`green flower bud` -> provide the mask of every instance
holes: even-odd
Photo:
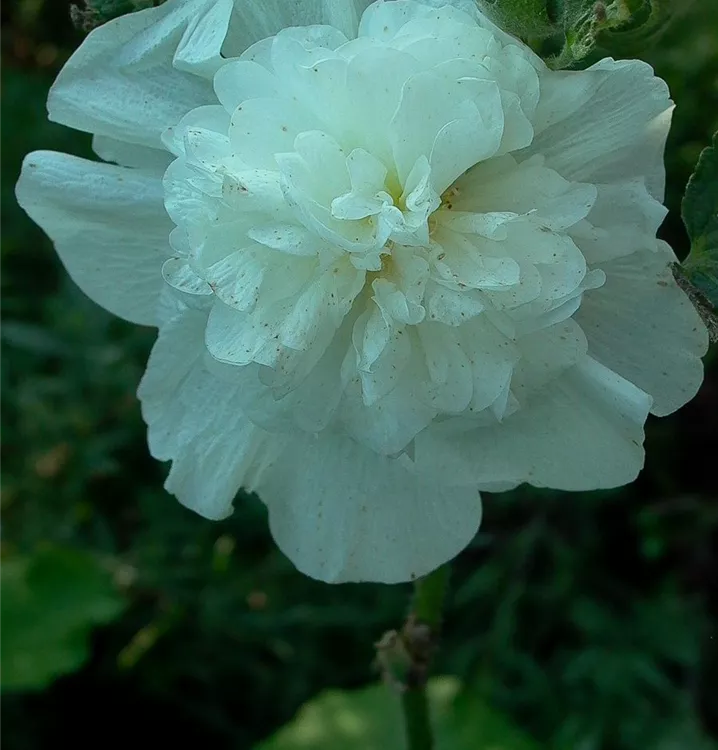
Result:
[[[491,18],[495,23],[508,32],[523,39],[545,39],[564,32],[562,22],[564,6],[563,0],[479,0],[479,6],[483,12]]]
[[[555,68],[572,67],[590,55],[594,48],[599,47],[611,53],[631,53],[657,38],[677,12],[690,6],[691,0],[623,0],[478,0],[480,8],[496,23],[508,32],[525,40]]]
[[[675,18],[684,13],[692,6],[694,0],[622,0],[628,11],[628,19],[601,30],[597,40],[598,46],[619,54],[631,54],[656,41]]]

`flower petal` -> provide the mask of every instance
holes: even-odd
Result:
[[[266,473],[257,487],[258,494],[268,507],[272,534],[282,550],[303,573],[327,582],[366,581],[393,583],[411,580],[428,573],[460,552],[475,535],[482,517],[479,493],[470,487],[448,487],[416,477],[397,460],[381,457],[346,438],[323,433],[316,437],[295,441],[283,453],[279,470]]]
[[[669,247],[661,241],[657,252],[643,251],[600,265],[607,277],[605,285],[586,294],[576,317],[587,336],[591,355],[654,397],[652,412],[660,417],[676,410],[695,395],[703,379],[702,357],[708,349],[708,336],[706,328],[689,299],[675,282],[669,264],[677,260]]]
[[[425,3],[401,1],[403,2],[374,2],[362,16],[358,31],[359,36],[364,36],[384,42],[392,41],[403,27],[412,20],[424,18],[430,14],[432,9]]]
[[[100,135],[95,135],[92,140],[92,149],[102,160],[123,166],[141,169],[161,178],[174,157],[167,151],[133,144]]]
[[[229,114],[233,113],[237,106],[247,99],[278,96],[278,82],[274,74],[258,63],[247,60],[232,60],[219,69],[214,78],[214,89],[220,102]]]
[[[667,213],[663,205],[648,193],[643,179],[635,179],[624,182],[597,185],[597,198],[587,217],[587,221],[579,223],[570,229],[571,236],[581,250],[589,265],[598,264],[642,250],[652,251],[655,247],[657,232]]]
[[[118,316],[138,324],[155,325],[158,295],[163,284],[161,269],[163,263],[171,254],[168,238],[173,226],[164,209],[161,180],[142,171],[93,162],[60,153],[41,151],[27,155],[17,187],[17,200],[28,214],[52,239],[59,255],[72,278],[90,298]]]
[[[126,15],[102,25],[91,33],[63,68],[49,94],[48,109],[50,119],[73,128],[151,147],[160,147],[160,135],[165,128],[178,122],[182,116],[195,107],[212,102],[214,97],[210,78],[221,63],[220,49],[233,4],[231,0],[188,0],[176,3],[171,0],[158,7]]]
[[[670,124],[673,105],[665,82],[654,76],[652,67],[640,61],[617,61],[606,58],[585,71],[573,73],[552,73],[541,78],[542,96],[538,106],[535,125],[537,135],[530,147],[523,152],[528,155],[544,154],[547,165],[569,180],[599,183],[622,181],[643,177],[650,193],[659,200],[663,198],[665,173],[663,162],[663,151]]]
[[[165,483],[166,490],[175,495],[181,503],[209,519],[221,519],[230,514],[234,498],[241,485],[250,490],[278,453],[282,441],[251,424],[244,416],[240,406],[241,382],[225,381],[211,374],[204,366],[204,349],[203,340],[206,312],[186,310],[162,328],[138,391],[144,418],[148,425],[148,440],[152,455],[159,460],[172,460],[172,467]]]
[[[405,180],[419,157],[423,156],[429,159],[432,167],[432,186],[440,194],[460,175],[479,161],[495,154],[501,141],[504,123],[500,92],[496,82],[471,79],[455,81],[434,71],[417,73],[404,84],[400,102],[390,124],[390,135],[396,168],[401,181]]]
[[[435,425],[416,437],[414,457],[418,469],[445,477],[445,481],[474,482],[483,490],[498,483],[518,484],[526,481],[535,486],[572,491],[582,491],[621,486],[634,480],[643,465],[643,426],[651,405],[650,396],[596,361],[588,358],[534,395],[533,401],[494,426],[458,430],[449,422]]]
[[[263,0],[259,2],[248,2],[244,0],[236,3],[223,51],[226,57],[237,56],[259,40],[263,40],[286,28],[324,24],[337,28],[349,38],[356,37],[360,16],[372,0]]]

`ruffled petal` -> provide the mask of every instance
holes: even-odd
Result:
[[[364,36],[384,42],[392,41],[406,23],[416,19],[424,18],[432,11],[427,5],[417,2],[409,2],[405,0],[401,2],[374,2],[363,15],[360,22],[358,32],[359,36]]]
[[[474,482],[479,488],[488,490],[497,484],[514,485],[524,482],[537,486],[570,491],[582,491],[621,486],[634,480],[643,466],[643,427],[652,402],[648,394],[589,357],[534,395],[532,401],[499,424],[476,428],[467,423],[463,429],[449,422],[434,425],[416,437],[414,456],[417,470],[444,477],[445,482]]]
[[[162,329],[151,354],[147,369],[138,390],[143,416],[148,425],[148,441],[152,455],[160,460],[173,462],[165,484],[167,491],[175,495],[181,503],[209,519],[221,519],[230,514],[233,500],[241,486],[251,491],[282,448],[282,439],[272,436],[250,423],[242,413],[240,394],[242,383],[219,379],[205,368],[203,337],[207,313],[185,309]]]
[[[703,379],[702,356],[707,352],[708,336],[706,328],[689,299],[676,284],[669,265],[677,260],[667,244],[660,242],[657,251],[643,251],[602,264],[607,279],[604,286],[586,294],[576,317],[587,336],[591,355],[651,395],[654,400],[652,412],[660,417],[677,410],[695,395]]]
[[[93,162],[60,153],[41,151],[27,155],[17,187],[17,200],[33,220],[48,234],[71,277],[91,299],[120,317],[139,324],[155,325],[158,298],[163,282],[160,267],[170,255],[169,236],[173,226],[164,209],[161,180],[142,171]]]
[[[644,62],[604,59],[587,70],[573,73],[549,73],[541,79],[542,95],[538,105],[534,124],[537,136],[523,154],[544,154],[547,165],[569,180],[597,183],[619,182],[643,177],[650,194],[659,200],[663,198],[665,176],[663,153],[673,107],[666,83],[654,76],[652,68]]]
[[[236,3],[223,51],[226,57],[235,57],[257,42],[276,34],[284,28],[325,24],[340,30],[350,39],[356,36],[362,14],[372,0],[263,0],[259,2],[248,2],[244,0]]]
[[[126,15],[100,26],[91,33],[62,69],[49,94],[48,109],[50,119],[76,129],[99,134],[127,142],[158,148],[162,131],[195,107],[213,102],[212,75],[221,64],[220,51],[233,5],[232,0],[170,0],[161,6]]]
[[[396,168],[401,182],[406,179],[417,160],[422,156],[428,159],[432,167],[432,184],[437,193],[441,193],[460,175],[479,161],[489,158],[496,153],[502,138],[504,121],[500,92],[496,82],[474,79],[456,81],[431,71],[414,75],[404,85],[400,102],[390,125],[390,135]]]
[[[275,470],[266,473],[257,487],[258,495],[268,505],[271,531],[281,549],[301,571],[315,578],[329,582],[366,581],[393,583],[411,580],[428,573],[460,552],[475,535],[482,517],[479,493],[470,487],[447,487],[435,481],[419,478],[406,469],[400,461],[381,457],[346,438],[323,433],[316,437],[293,441],[283,454]]]
[[[597,185],[597,198],[585,221],[579,223],[570,229],[569,233],[582,252],[589,266],[604,262],[642,250],[653,251],[656,243],[656,234],[667,213],[663,205],[648,193],[643,179],[635,179],[624,182]]]

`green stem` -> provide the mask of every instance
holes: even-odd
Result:
[[[444,565],[427,576],[416,581],[410,616],[403,630],[403,636],[408,651],[412,659],[412,664],[402,696],[402,705],[404,717],[407,745],[407,750],[432,750],[434,742],[430,718],[429,703],[426,691],[426,683],[431,652],[439,633],[442,620],[443,605],[448,584],[450,569],[448,565]]]
[[[402,694],[402,706],[405,722],[406,741],[408,750],[432,750],[434,746],[433,733],[430,720],[428,700],[425,685],[413,688],[408,688]]]
[[[441,625],[443,606],[450,574],[450,566],[445,564],[426,576],[414,582],[414,596],[412,604],[412,613],[416,621],[429,626],[433,634],[438,634]]]

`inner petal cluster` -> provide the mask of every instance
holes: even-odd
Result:
[[[604,283],[602,271],[587,272],[586,261],[570,235],[585,226],[597,194],[594,186],[569,182],[524,150],[533,140],[540,81],[521,47],[500,42],[492,31],[456,9],[418,6],[402,16],[392,4],[377,4],[365,14],[356,40],[326,26],[287,29],[258,43],[220,68],[214,80],[218,104],[195,109],[163,136],[176,158],[165,175],[166,207],[177,226],[170,239],[176,255],[164,265],[165,281],[190,304],[211,306],[205,343],[220,372],[228,378],[245,378],[249,418],[270,430],[291,424],[315,432],[335,421],[361,442],[388,456],[406,450],[415,435],[434,419],[500,420],[520,408],[536,389],[578,360],[586,351],[585,336],[572,319],[584,292]]]

